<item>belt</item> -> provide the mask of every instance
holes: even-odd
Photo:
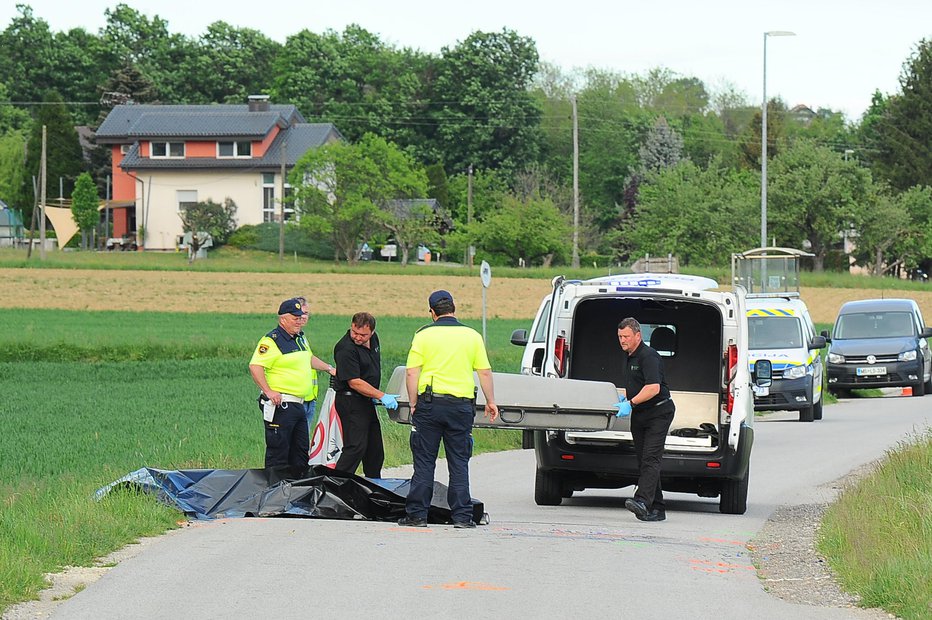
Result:
[[[282,402],[298,403],[303,404],[305,401],[305,399],[297,396],[282,393],[281,398]]]
[[[368,398],[358,392],[351,390],[344,390],[342,391],[337,391],[336,394],[343,396],[355,396],[363,398]]]
[[[444,400],[454,402],[472,402],[473,398],[464,397],[460,397],[447,394],[441,394],[435,392],[432,396],[436,399]]]

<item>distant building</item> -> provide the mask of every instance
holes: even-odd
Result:
[[[229,197],[237,206],[237,225],[277,221],[280,217],[281,169],[284,164],[286,175],[307,151],[344,138],[331,123],[307,123],[294,105],[272,105],[266,96],[253,95],[247,104],[201,105],[116,105],[95,133],[97,143],[110,145],[112,154],[112,219],[114,236],[137,235],[142,228],[146,238],[138,240],[146,249],[175,250],[183,233],[179,212],[183,205],[211,200],[220,203]],[[291,218],[291,211],[286,209],[285,218]],[[285,184],[286,195],[291,188]]]

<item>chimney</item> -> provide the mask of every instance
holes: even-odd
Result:
[[[266,112],[270,110],[269,95],[248,95],[248,110],[251,112]]]

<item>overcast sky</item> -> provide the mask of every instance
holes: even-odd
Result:
[[[409,0],[325,0],[290,3],[268,3],[240,0],[128,0],[124,2],[151,18],[156,15],[168,21],[170,31],[198,37],[214,21],[223,20],[235,26],[253,28],[280,42],[300,30],[340,30],[354,22],[394,45],[437,54],[443,46],[452,46],[476,30],[495,31],[507,28],[534,39],[542,59],[567,69],[592,66],[627,73],[641,73],[660,65],[684,76],[698,77],[713,91],[731,83],[759,106],[763,90],[763,40],[765,31],[793,31],[797,36],[767,39],[767,94],[782,97],[788,105],[802,104],[839,110],[855,121],[868,106],[875,88],[886,94],[896,93],[903,63],[923,38],[932,39],[932,0],[788,0],[764,3],[733,0],[591,1],[470,0],[465,2]],[[48,22],[54,31],[80,27],[95,33],[105,24],[104,10],[118,3],[104,0],[20,0],[32,6],[35,16]],[[16,13],[14,0],[0,4],[0,25],[5,29]]]

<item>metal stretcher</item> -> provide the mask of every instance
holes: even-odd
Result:
[[[615,414],[618,410],[613,406],[618,400],[618,392],[615,385],[609,382],[544,378],[539,376],[492,372],[495,398],[499,410],[499,417],[491,423],[484,413],[485,399],[480,388],[475,402],[476,415],[474,423],[475,427],[542,430],[567,430],[584,431],[617,429]],[[395,368],[385,390],[389,394],[397,394],[398,408],[388,412],[391,420],[405,424],[411,424],[411,414],[408,396],[405,385],[405,367],[400,366]],[[479,385],[478,377],[474,375],[475,385]]]

